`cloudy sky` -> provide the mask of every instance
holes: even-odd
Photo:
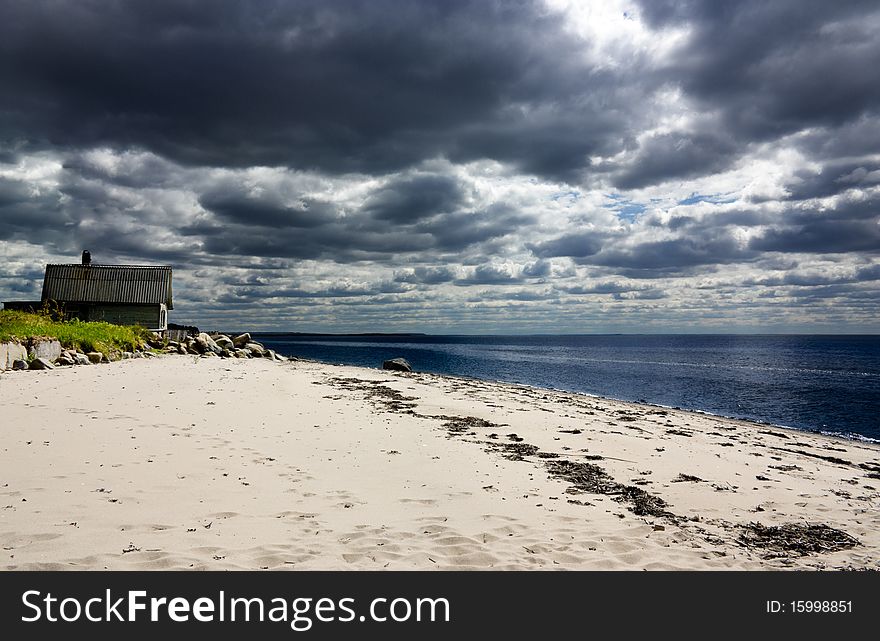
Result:
[[[412,331],[460,333],[681,332],[879,332],[880,315],[880,6],[876,1],[810,0],[626,0],[510,2],[312,1],[0,0],[0,300],[38,300],[46,262],[77,262],[84,247],[100,263],[172,264],[176,306],[171,320],[203,326],[304,331]]]

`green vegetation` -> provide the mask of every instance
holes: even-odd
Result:
[[[82,322],[78,320],[63,321],[55,320],[48,314],[35,314],[9,310],[0,310],[0,342],[15,340],[24,342],[33,337],[45,337],[58,339],[64,348],[77,349],[84,352],[97,351],[109,356],[115,352],[132,351],[142,346],[151,335],[150,331],[144,328],[135,326],[122,326],[101,322]]]

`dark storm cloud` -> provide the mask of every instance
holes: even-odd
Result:
[[[673,272],[697,266],[722,264],[744,259],[748,257],[732,237],[719,233],[716,237],[702,238],[684,237],[674,239],[644,242],[630,247],[610,247],[589,260],[593,264],[608,267],[632,270],[660,272]]]
[[[880,185],[880,163],[874,162],[832,162],[822,167],[820,171],[815,172],[807,170],[796,172],[795,179],[786,185],[790,200],[800,200],[832,196],[850,189],[862,187],[874,187]]]
[[[747,227],[752,227],[766,224],[773,221],[773,214],[768,213],[757,210],[740,209],[718,211],[702,215],[681,213],[677,213],[667,218],[662,218],[658,216],[647,216],[644,220],[645,224],[657,228],[667,228],[676,232],[699,233],[706,233],[716,229],[730,226]]]
[[[181,169],[163,158],[150,154],[129,154],[115,157],[119,165],[112,170],[99,164],[85,154],[67,153],[62,166],[70,175],[93,181],[133,188],[158,188],[171,186],[181,182]]]
[[[516,233],[523,233],[537,221],[534,216],[519,212],[505,204],[495,204],[478,211],[464,211],[436,216],[411,227],[413,231],[431,236],[432,247],[444,251],[460,251],[470,246]]]
[[[311,199],[304,198],[293,204],[288,204],[274,195],[258,195],[244,194],[236,190],[216,189],[200,195],[199,204],[206,209],[214,213],[222,220],[227,222],[269,227],[288,228],[316,227],[333,219],[335,213],[332,204]]]
[[[589,153],[618,151],[622,132],[636,117],[629,106],[641,93],[641,87],[620,82],[620,78],[585,66],[582,43],[564,29],[563,19],[536,2],[327,2],[162,1],[120,3],[31,1],[27,3],[3,2],[0,23],[0,110],[4,111],[0,140],[28,142],[29,146],[143,148],[185,164],[221,166],[280,165],[334,172],[388,173],[441,154],[459,160],[496,158],[545,175],[572,175],[587,165]]]
[[[58,193],[34,193],[29,182],[0,177],[0,240],[25,240],[36,245],[44,244],[51,245],[63,244],[68,230],[74,223],[59,201]]]
[[[867,220],[831,220],[819,219],[805,224],[779,229],[771,229],[750,242],[750,249],[760,251],[834,253],[857,252],[880,252],[880,226],[877,221]]]
[[[640,15],[655,27],[688,25],[692,31],[688,43],[674,56],[667,69],[670,79],[706,108],[720,111],[724,127],[738,139],[753,140],[768,139],[810,127],[835,127],[876,112],[880,103],[880,88],[873,70],[880,66],[880,43],[875,34],[880,7],[872,0],[829,1],[823,0],[800,0],[721,2],[706,0],[661,1],[643,0]]]
[[[630,278],[654,278],[689,274],[697,268],[753,259],[753,252],[744,251],[729,233],[722,228],[708,227],[704,229],[689,229],[687,236],[670,239],[629,242],[621,235],[605,235],[583,232],[574,232],[546,242],[527,245],[537,257],[557,256],[570,258],[577,264],[604,267]]]
[[[621,189],[635,189],[663,182],[672,179],[683,179],[703,175],[724,169],[738,154],[740,150],[731,139],[715,134],[670,133],[651,137],[639,147],[638,153],[632,164],[614,178],[615,185]]]
[[[314,289],[305,289],[296,287],[278,288],[256,288],[241,287],[219,297],[219,302],[232,302],[244,300],[250,300],[256,297],[267,299],[272,298],[306,299],[364,297],[390,293],[403,293],[409,290],[404,285],[390,281],[382,281],[377,283],[354,285],[335,285]]]
[[[428,218],[437,214],[451,212],[461,207],[465,199],[465,193],[458,181],[451,177],[443,175],[431,174],[400,178],[393,181],[368,197],[362,209],[377,219],[389,221],[393,223],[409,223]]]
[[[600,233],[592,232],[576,232],[538,243],[527,244],[528,248],[539,258],[562,257],[570,257],[574,259],[585,259],[595,254],[601,250],[603,243],[603,238]]]

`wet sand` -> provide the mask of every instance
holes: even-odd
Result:
[[[5,569],[723,569],[880,569],[880,446],[668,409],[483,381],[311,363],[167,356],[162,358],[0,375],[3,444],[0,450],[0,559]]]

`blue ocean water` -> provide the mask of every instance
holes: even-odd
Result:
[[[403,356],[419,371],[517,383],[682,408],[813,431],[880,440],[880,336],[774,335],[586,335],[478,336],[422,335],[343,336],[272,334],[255,335],[262,343],[283,355],[304,357],[327,362],[380,368],[383,360]]]

